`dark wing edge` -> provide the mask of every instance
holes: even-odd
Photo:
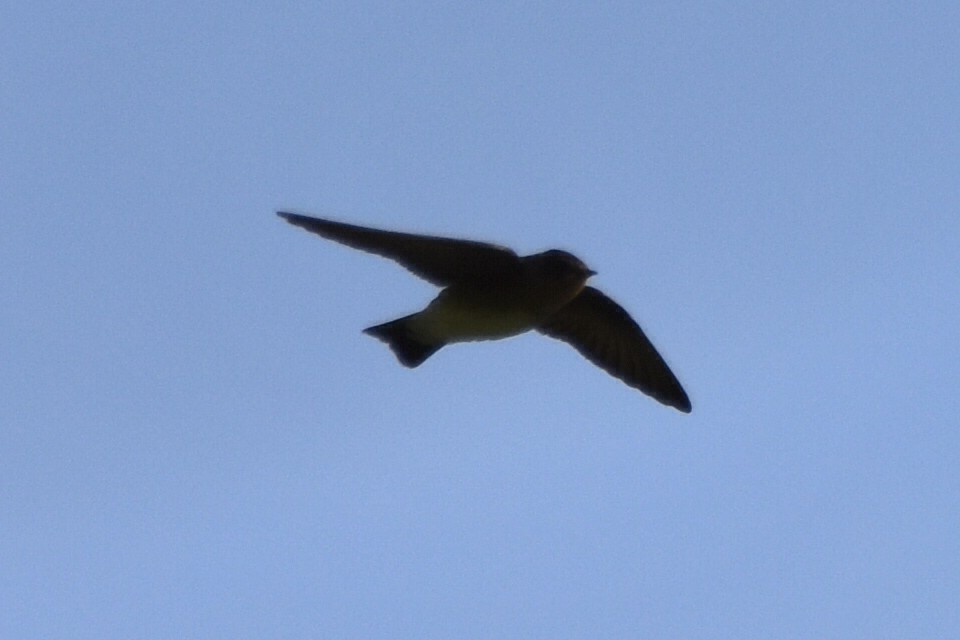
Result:
[[[496,280],[513,270],[519,268],[520,260],[516,253],[508,248],[481,242],[375,229],[278,210],[277,215],[294,225],[321,236],[353,248],[385,257],[397,262],[416,275],[438,286],[447,286],[458,283],[481,284]]]
[[[550,337],[567,342],[591,362],[613,376],[664,404],[688,414],[693,408],[685,391],[662,357],[633,318],[618,304],[597,289],[586,287],[576,298],[538,327],[538,331]]]

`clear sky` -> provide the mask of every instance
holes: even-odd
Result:
[[[954,2],[823,2],[381,3],[352,1],[312,3],[5,3],[0,21],[0,638],[943,638],[960,636],[960,39],[960,5]],[[278,207],[369,225],[495,241],[527,253],[554,247],[571,250],[599,273],[593,283],[634,313],[686,387],[695,406],[691,416],[666,408],[593,367],[565,344],[532,334],[500,342],[451,346],[411,371],[361,329],[421,309],[435,290],[391,262],[314,237],[276,218]]]

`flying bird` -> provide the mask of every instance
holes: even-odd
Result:
[[[476,241],[397,232],[364,227],[287,212],[277,213],[290,223],[350,247],[388,258],[443,290],[423,311],[368,328],[364,332],[386,343],[405,367],[417,367],[443,346],[456,342],[501,339],[533,330],[568,343],[590,361],[613,376],[666,405],[689,414],[692,406],[685,390],[639,326],[621,306],[585,282],[596,273],[571,253],[556,249],[521,257],[509,248]]]

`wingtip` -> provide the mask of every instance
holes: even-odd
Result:
[[[684,393],[682,397],[673,399],[669,404],[671,406],[681,412],[687,414],[691,413],[692,409],[692,405],[688,397]]]
[[[292,225],[304,228],[309,228],[306,226],[314,220],[310,217],[295,213],[286,211],[276,211],[276,214],[281,218]]]

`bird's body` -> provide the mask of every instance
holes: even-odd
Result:
[[[427,308],[418,314],[424,331],[435,333],[438,339],[445,339],[449,342],[504,338],[520,334],[536,327],[575,297],[582,289],[591,272],[578,261],[564,265],[571,257],[539,254],[519,259],[525,263],[520,276],[511,275],[500,282],[478,285],[468,283],[454,284],[443,290]],[[546,258],[560,261],[559,269],[568,268],[567,277],[556,281],[542,275],[536,264],[530,268],[529,263],[543,262]]]
[[[411,327],[421,335],[434,340],[448,343],[481,340],[501,339],[521,334],[533,328],[541,318],[534,310],[513,304],[503,304],[497,296],[483,292],[476,292],[451,288],[442,291],[425,309],[411,317]]]
[[[595,273],[571,253],[555,249],[523,257],[506,248],[486,243],[373,229],[285,212],[278,213],[290,223],[346,245],[393,259],[415,274],[444,288],[423,311],[369,328],[365,332],[387,343],[405,366],[416,367],[448,343],[507,338],[533,329],[570,343],[587,358],[619,379],[664,403],[688,413],[691,405],[682,387],[636,323],[619,305],[585,283]]]

